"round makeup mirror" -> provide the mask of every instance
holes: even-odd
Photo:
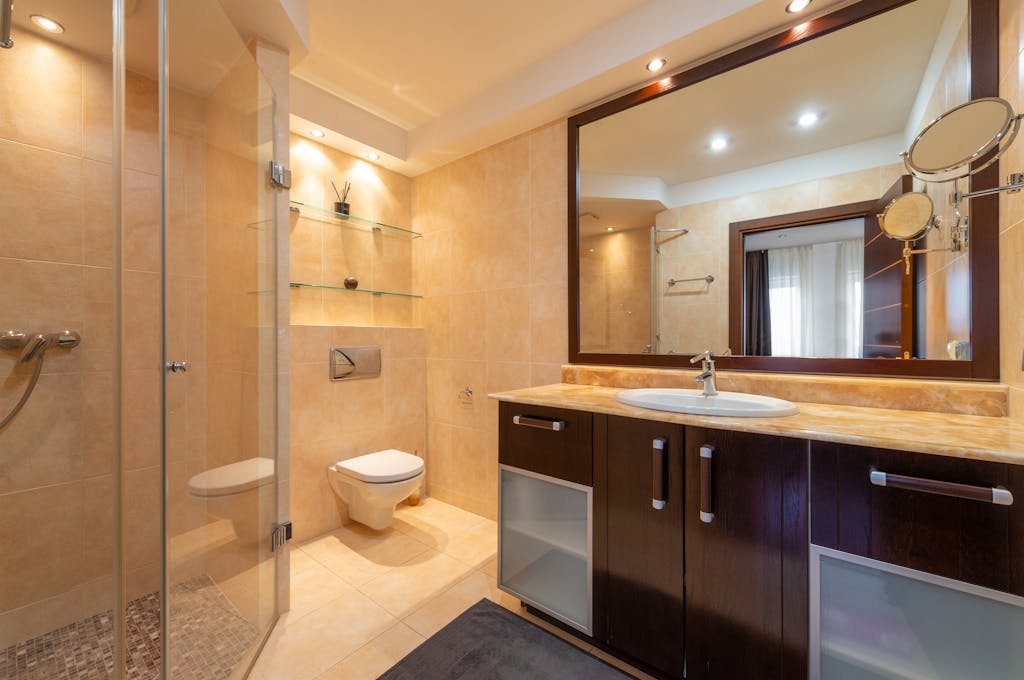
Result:
[[[927,194],[919,192],[912,192],[900,195],[889,203],[879,217],[879,225],[883,232],[890,238],[901,241],[915,241],[921,238],[931,229],[937,225],[937,219],[934,214],[934,205],[932,200]]]
[[[976,173],[992,164],[1013,141],[1020,127],[1020,118],[1007,101],[996,96],[971,101],[953,108],[929,123],[915,139],[904,156],[906,166],[917,178],[931,182],[942,182],[955,180]],[[980,160],[981,164],[972,168],[970,164]]]

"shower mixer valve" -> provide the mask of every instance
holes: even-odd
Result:
[[[78,332],[71,330],[47,333],[26,333],[20,330],[13,330],[9,329],[0,333],[0,348],[7,350],[23,350],[19,359],[20,363],[26,363],[34,359],[48,349],[56,347],[70,349],[80,345],[81,337]]]
[[[18,363],[23,364],[35,362],[33,373],[19,400],[7,413],[0,418],[0,429],[6,427],[18,414],[26,404],[39,380],[46,351],[54,347],[70,349],[75,347],[82,341],[79,332],[69,330],[47,333],[26,333],[20,330],[10,329],[0,332],[0,349],[9,350],[21,350]]]

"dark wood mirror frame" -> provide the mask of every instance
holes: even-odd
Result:
[[[584,125],[753,62],[912,2],[914,0],[864,0],[797,26],[574,115],[568,119],[568,231],[569,359],[570,363],[679,368],[691,368],[688,356],[678,355],[584,353],[580,351],[579,206],[579,130]],[[753,371],[995,381],[999,379],[999,196],[972,198],[969,257],[971,276],[971,344],[974,357],[969,361],[922,359],[835,359],[756,356],[722,357],[717,363],[721,370]],[[971,99],[998,95],[999,0],[969,0],[971,87]],[[970,177],[971,191],[999,186],[999,163]]]

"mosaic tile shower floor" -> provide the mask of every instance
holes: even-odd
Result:
[[[257,630],[240,616],[214,583],[205,575],[171,586],[169,640],[171,650],[181,650],[171,659],[170,672],[171,678],[194,678],[198,680],[218,680],[229,677],[237,664],[257,641]],[[0,651],[0,680],[88,680],[110,678],[113,670],[111,613],[107,611]],[[149,680],[159,677],[160,657],[160,606],[158,594],[154,593],[130,602],[126,614],[126,635],[129,652],[126,677],[130,680]]]

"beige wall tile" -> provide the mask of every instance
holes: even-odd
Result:
[[[487,357],[489,336],[487,324],[490,311],[487,294],[482,291],[450,295],[450,310],[449,339],[451,356],[463,359],[483,359]],[[432,326],[443,321],[430,318],[427,323]]]
[[[531,348],[530,359],[534,362],[549,363],[564,362],[568,360],[567,300],[568,294],[566,286],[561,284],[531,285],[528,295],[531,305]]]
[[[138,74],[129,71],[126,76],[125,131],[125,166],[129,169],[156,175],[160,174],[159,122],[158,89],[156,82]]]
[[[536,130],[529,135],[530,147],[530,184],[531,190],[530,199],[532,203],[544,204],[551,202],[565,202],[567,194],[567,158],[566,154],[568,129],[566,121],[558,121]]]
[[[85,577],[68,584],[66,565],[76,560],[82,527],[80,518],[84,494],[82,483],[71,483],[44,487],[18,493],[0,494],[0,526],[5,536],[20,536],[0,556],[0,574],[6,583],[18,583],[18,588],[4,588],[0,596],[0,611],[10,610],[61,593],[70,585],[85,581]],[[24,532],[26,526],[35,527],[34,531]]]
[[[0,105],[0,137],[80,157],[82,150],[82,89],[83,77],[82,58],[76,53],[50,41],[23,31],[18,35],[18,49],[5,52],[6,58],[0,68],[0,78],[5,84],[5,92]],[[41,97],[40,84],[46,84],[46,95]]]
[[[0,257],[7,257],[70,263],[82,263],[83,213],[82,209],[83,191],[82,160],[78,157],[0,139],[0,173],[6,180],[0,184],[0,202],[5,208],[4,218],[0,223]]]
[[[485,305],[486,317],[487,357],[490,361],[526,361],[531,357],[530,306],[530,289],[525,287],[491,290],[487,292]]]

